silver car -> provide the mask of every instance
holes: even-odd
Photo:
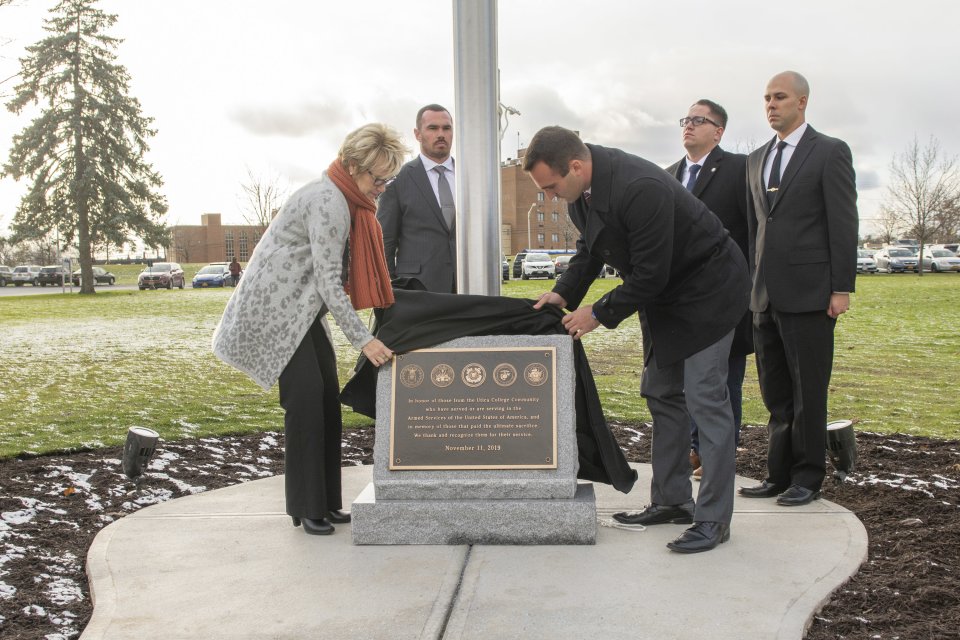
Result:
[[[39,286],[39,275],[41,267],[37,265],[21,265],[14,268],[12,276],[12,281],[16,287],[22,286],[29,283],[33,286]]]
[[[876,260],[871,256],[871,252],[864,250],[858,250],[857,267],[857,273],[877,273],[878,268]]]
[[[887,247],[877,252],[874,256],[879,271],[889,273],[901,273],[907,271],[917,272],[918,257],[914,251],[904,247]]]
[[[925,271],[930,270],[934,272],[960,272],[960,257],[955,253],[947,249],[941,248],[930,248],[924,247],[922,266]]]

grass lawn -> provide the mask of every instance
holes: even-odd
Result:
[[[0,297],[0,334],[5,338],[0,360],[0,456],[122,444],[128,427],[138,425],[155,429],[166,439],[217,434],[283,429],[276,387],[265,393],[245,377],[217,360],[210,351],[210,337],[232,289],[191,290],[113,291],[100,286],[96,295],[58,294]],[[831,386],[830,419],[857,419],[860,429],[881,432],[903,432],[949,438],[960,437],[960,404],[956,399],[954,367],[960,350],[960,334],[954,326],[953,314],[960,305],[960,274],[895,275],[860,276],[851,311],[838,322],[834,373]],[[634,317],[615,330],[599,329],[584,338],[607,416],[620,421],[643,421],[650,417],[638,391],[642,360],[639,324]],[[764,425],[766,419],[751,359],[744,388],[744,421]],[[553,281],[512,281],[503,285],[503,296],[534,297],[551,286]],[[358,355],[333,324],[342,385]],[[587,302],[615,286],[620,280],[597,280]],[[369,424],[369,419],[344,410],[347,426]]]

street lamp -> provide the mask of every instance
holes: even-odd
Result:
[[[527,250],[529,250],[532,248],[531,231],[531,214],[536,207],[538,202],[533,202],[528,210],[527,215],[527,232],[528,237]]]

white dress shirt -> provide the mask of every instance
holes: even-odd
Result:
[[[782,177],[797,145],[805,132],[808,125],[804,122],[786,137],[782,139],[787,143],[781,152],[780,177]],[[764,167],[764,185],[768,185],[772,166],[776,153],[775,149],[779,139],[771,141],[771,148],[767,155]]]

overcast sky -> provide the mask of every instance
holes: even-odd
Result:
[[[501,155],[509,158],[542,126],[556,124],[579,130],[586,141],[622,148],[666,167],[683,156],[678,122],[692,102],[704,96],[724,105],[731,118],[722,143],[728,150],[749,151],[773,136],[764,119],[762,96],[768,78],[786,68],[804,73],[812,87],[806,118],[818,131],[844,139],[852,148],[858,183],[862,233],[868,232],[884,196],[890,160],[916,136],[924,143],[934,135],[948,155],[960,150],[960,123],[957,119],[960,2],[923,0],[893,4],[852,0],[810,0],[788,4],[739,0],[674,2],[535,0],[499,1],[499,60],[502,102],[522,112],[510,120]],[[221,212],[226,221],[241,221],[241,186],[249,170],[292,189],[318,176],[333,158],[346,132],[375,119],[398,127],[415,149],[412,131],[417,108],[436,101],[454,111],[452,0],[365,0],[361,2],[318,2],[303,0],[104,0],[100,7],[120,17],[110,34],[125,39],[117,54],[132,76],[132,90],[157,130],[148,159],[164,178],[170,224],[198,224],[201,212]],[[44,37],[40,26],[54,0],[14,0],[14,6],[0,7],[0,81],[17,73],[24,48]],[[0,179],[0,232],[9,224],[26,184]],[[0,157],[6,161],[12,136],[29,122],[5,110],[0,111]],[[16,80],[0,84],[0,93],[7,102]]]

